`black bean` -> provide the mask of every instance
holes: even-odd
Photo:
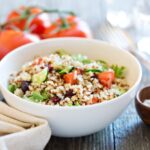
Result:
[[[21,88],[24,93],[28,90],[29,90],[29,88],[30,82],[28,81],[22,81],[21,86]]]
[[[75,95],[76,94],[74,94],[72,89],[68,89],[70,90],[66,91],[65,97],[69,97],[70,98]]]
[[[54,104],[57,104],[61,99],[59,97],[55,96],[56,97],[52,97],[51,100]]]

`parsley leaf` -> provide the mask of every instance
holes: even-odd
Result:
[[[70,72],[75,68],[71,66],[69,66],[62,69],[59,69],[58,72],[59,73],[62,75]]]
[[[102,72],[102,70],[98,69],[89,69],[85,70],[87,72],[91,72],[95,73],[96,72]]]
[[[120,78],[124,77],[124,72],[126,68],[124,66],[120,66],[120,67],[117,65],[112,65],[111,67],[114,71],[115,72],[115,76],[118,78]]]
[[[102,60],[96,60],[96,62],[100,64],[102,66],[103,70],[103,71],[108,70],[109,66],[107,62]]]

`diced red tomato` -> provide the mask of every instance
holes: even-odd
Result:
[[[38,36],[33,34],[27,33],[21,31],[9,30],[3,30],[5,31],[1,31],[0,36],[0,59],[1,59],[7,54],[16,48],[29,43],[34,42],[35,42],[39,41],[39,37]]]
[[[112,84],[115,79],[115,75],[113,71],[106,71],[108,72],[103,72],[98,74],[97,76],[99,80],[100,83],[104,86],[108,88],[110,88]]]
[[[93,97],[92,100],[92,104],[98,103],[100,101],[97,97]]]
[[[72,72],[64,75],[63,78],[65,82],[65,83],[76,84],[77,82],[77,71],[76,70]]]

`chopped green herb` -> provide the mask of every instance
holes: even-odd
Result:
[[[8,90],[13,93],[14,93],[17,88],[17,86],[13,84],[9,84],[8,86]]]
[[[102,70],[100,69],[88,69],[84,71],[88,72],[92,72],[94,73],[97,72],[102,72]]]
[[[71,72],[74,68],[75,67],[69,66],[63,69],[59,69],[58,71],[61,75]]]
[[[107,70],[109,67],[108,63],[106,61],[100,60],[96,60],[96,62],[101,64],[103,69],[103,71]]]
[[[111,67],[114,71],[115,72],[115,76],[118,78],[120,78],[124,77],[124,75],[125,67],[123,66],[119,67],[118,65],[112,65]]]
[[[48,91],[43,90],[41,93],[42,97],[43,95],[44,100],[45,100],[49,99],[50,95],[48,92]]]
[[[96,61],[101,63],[102,64],[108,65],[106,61],[102,60],[96,60]]]

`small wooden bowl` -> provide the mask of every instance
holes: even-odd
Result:
[[[138,92],[135,99],[135,103],[136,109],[140,117],[144,122],[145,124],[150,125],[150,107],[147,106],[143,103],[145,99],[150,99],[150,86],[146,86],[148,87],[145,87],[138,91]]]

